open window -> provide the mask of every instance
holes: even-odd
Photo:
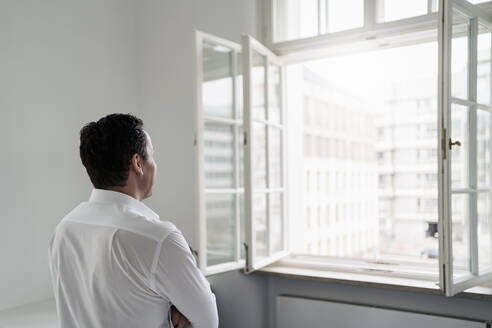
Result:
[[[451,296],[471,287],[482,284],[492,279],[492,198],[491,179],[492,173],[490,132],[492,128],[491,83],[491,52],[492,18],[485,15],[483,11],[463,0],[444,0],[441,9],[440,41],[440,122],[441,126],[440,173],[440,235],[441,287],[447,295]]]
[[[241,53],[241,45],[197,31],[196,36],[197,114],[195,143],[197,172],[197,187],[196,192],[198,208],[197,230],[198,260],[200,268],[206,275],[244,267],[244,252],[242,245],[244,238],[244,227],[243,147],[243,133]]]
[[[242,39],[244,55],[243,59],[244,75],[244,115],[245,137],[245,188],[246,246],[247,251],[246,266],[246,271],[251,272],[273,262],[286,255],[286,221],[285,158],[285,114],[283,110],[283,68],[278,58],[270,51],[250,36],[245,35]]]
[[[364,27],[303,39],[295,39],[271,45],[273,52],[249,36],[243,36],[241,45],[200,32],[196,36],[197,105],[196,146],[198,183],[197,192],[197,241],[200,267],[206,275],[242,268],[251,273],[293,252],[283,263],[302,269],[313,265],[320,269],[400,277],[428,282],[433,288],[438,280],[442,291],[449,296],[492,281],[492,18],[486,14],[492,3],[475,5],[463,0],[440,0],[438,14],[436,0],[419,1],[421,9],[411,17],[394,17],[390,1],[364,0]],[[272,2],[301,5],[298,0]],[[293,11],[298,7],[279,7]]]
[[[246,261],[246,272],[253,271],[278,259],[286,254],[285,194],[285,136],[283,102],[283,67],[276,56],[255,40],[248,36],[243,37],[243,46],[202,32],[196,32],[197,115],[195,143],[198,183],[196,192],[198,208],[197,238],[199,267],[207,275],[245,267]]]

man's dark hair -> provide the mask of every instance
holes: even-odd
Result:
[[[129,166],[132,156],[136,153],[146,160],[147,158],[146,146],[147,143],[142,120],[130,114],[111,114],[102,118],[96,122],[90,122],[83,127],[80,132],[80,145],[79,149],[82,162],[86,169],[90,179],[95,188],[102,189],[106,189],[110,187],[125,186],[129,173]]]

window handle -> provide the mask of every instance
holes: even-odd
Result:
[[[450,138],[449,141],[449,149],[451,149],[453,145],[454,146],[459,146],[457,147],[461,146],[461,142],[457,140],[457,141],[452,142]]]

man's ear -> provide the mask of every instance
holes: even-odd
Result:
[[[143,167],[142,158],[136,153],[131,157],[130,166],[131,170],[132,170],[138,175],[143,175]]]

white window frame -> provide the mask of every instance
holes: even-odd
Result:
[[[276,22],[277,18],[276,11],[278,0],[268,0],[265,4],[265,38],[267,46],[271,48],[278,55],[287,55],[288,53],[317,49],[320,44],[327,44],[334,45],[337,43],[343,45],[349,43],[356,43],[393,35],[400,36],[408,31],[412,32],[418,29],[424,30],[430,28],[435,27],[435,21],[438,13],[432,11],[433,7],[437,4],[437,0],[427,0],[427,13],[423,15],[411,17],[399,20],[378,23],[378,5],[377,0],[364,0],[364,21],[362,27],[330,33],[322,33],[321,15],[318,12],[318,35],[306,38],[284,41],[279,42],[275,40],[276,30]],[[318,0],[318,8],[323,3],[328,0]]]
[[[439,150],[439,193],[440,197],[439,222],[439,231],[444,232],[439,235],[440,243],[440,280],[441,288],[447,296],[452,296],[469,288],[492,281],[492,268],[483,274],[479,274],[477,227],[477,195],[480,190],[477,188],[476,155],[476,141],[477,133],[476,128],[477,108],[492,112],[492,107],[477,103],[477,52],[478,20],[492,30],[492,15],[487,15],[475,6],[464,0],[442,0],[443,9],[439,23],[440,38],[439,91],[439,136],[441,143]],[[463,105],[467,107],[469,122],[469,152],[467,160],[471,169],[469,169],[470,189],[453,190],[451,182],[452,175],[451,166],[452,159],[451,146],[451,129],[452,125],[451,104]],[[470,207],[469,213],[470,229],[469,238],[470,274],[454,282],[452,223],[452,194],[464,194],[469,195]],[[468,46],[468,75],[467,80],[468,95],[467,99],[453,98],[451,92],[451,82],[452,74],[451,70],[453,9],[455,9],[470,20],[470,32]]]
[[[236,233],[235,240],[237,245],[235,245],[234,261],[219,264],[211,266],[207,266],[207,230],[205,174],[204,169],[204,126],[206,121],[214,121],[218,122],[223,121],[228,123],[235,124],[235,162],[238,162],[238,143],[236,142],[241,136],[238,135],[238,119],[236,113],[233,119],[224,119],[208,117],[203,113],[202,95],[203,75],[203,42],[205,41],[233,49],[233,67],[232,71],[233,79],[233,100],[234,112],[237,113],[238,101],[242,101],[242,98],[238,99],[237,86],[237,54],[242,51],[239,44],[199,31],[195,31],[195,100],[196,116],[194,141],[195,151],[195,170],[197,178],[197,183],[195,191],[195,196],[196,212],[197,216],[195,232],[195,244],[198,245],[198,266],[205,275],[209,275],[242,268],[244,267],[245,260],[241,259],[240,230],[239,212],[240,210],[239,197],[236,197]],[[237,188],[230,190],[232,194],[238,195],[242,188]],[[239,173],[235,165],[235,180],[237,185]]]
[[[266,15],[267,23],[267,43],[272,51],[258,43],[258,48],[264,50],[268,55],[285,64],[316,59],[337,54],[386,47],[393,47],[423,42],[432,40],[436,40],[436,30],[440,29],[445,33],[443,22],[439,20],[440,12],[431,13],[429,7],[428,14],[385,23],[376,23],[374,0],[365,0],[365,14],[364,27],[357,29],[322,35],[314,37],[277,43],[272,43],[271,38],[273,29],[272,3],[276,0],[271,0],[267,2],[268,9]],[[438,122],[438,150],[437,154],[439,162],[438,178],[439,182],[439,216],[440,246],[439,282],[441,290],[447,295],[453,295],[459,291],[489,280],[489,274],[485,277],[476,277],[458,285],[453,286],[450,280],[450,253],[441,250],[450,249],[449,241],[444,237],[451,231],[446,231],[446,226],[450,224],[449,218],[443,219],[449,211],[449,188],[445,186],[446,181],[445,177],[450,178],[446,170],[446,163],[443,159],[445,152],[441,146],[446,145],[448,141],[443,134],[443,127],[446,121],[445,113],[443,73],[444,61],[449,60],[443,57],[439,65],[440,75]],[[197,48],[196,74],[197,78],[197,133],[195,137],[198,180],[197,202],[198,206],[197,243],[199,247],[199,265],[206,275],[244,267],[244,261],[222,264],[215,267],[206,268],[206,244],[205,207],[202,187],[204,187],[202,162],[203,156],[203,117],[201,117],[201,88],[202,74],[200,45],[204,38],[214,41],[221,42],[228,46],[238,47],[241,52],[241,46],[206,34],[197,32],[196,44]],[[247,231],[246,244],[254,245],[251,234],[251,209],[247,204],[245,191],[245,222]],[[248,250],[247,254],[248,264],[245,272],[250,272],[278,258],[285,256],[286,252],[263,263],[256,263]],[[476,5],[466,5],[482,15],[492,9],[492,2]],[[245,153],[245,163],[244,172],[246,181],[251,168],[246,160],[248,148],[252,146],[248,143]],[[338,263],[335,258],[328,266],[340,270],[345,266],[342,261]],[[289,225],[284,223],[284,241],[288,241],[289,234],[285,232]],[[439,0],[439,8],[443,8],[443,2],[457,0]],[[245,82],[248,71],[243,68],[243,78]],[[361,260],[362,267],[373,262]],[[443,46],[443,40],[438,40],[440,51]],[[243,47],[243,60],[247,62],[247,58]],[[429,279],[434,279],[436,275],[428,274]],[[425,276],[425,272],[416,272],[420,276]],[[284,179],[284,187],[288,187],[288,182]],[[288,157],[284,151],[284,163]],[[242,91],[246,94],[247,83]],[[378,270],[371,268],[376,275]],[[287,111],[283,105],[284,116]],[[248,141],[250,135],[246,135]],[[247,130],[245,122],[244,127]]]
[[[287,150],[286,143],[286,114],[283,96],[285,88],[283,84],[285,72],[282,61],[266,47],[249,35],[243,35],[242,39],[243,53],[243,75],[244,115],[244,129],[246,138],[245,157],[245,196],[246,240],[246,272],[249,273],[274,262],[288,255],[287,211],[286,172],[286,154]],[[265,58],[264,68],[265,74],[264,80],[265,110],[266,120],[261,122],[268,130],[265,135],[266,153],[266,173],[267,187],[264,191],[266,196],[275,193],[283,193],[282,210],[282,241],[281,250],[275,253],[271,253],[270,228],[270,205],[269,196],[266,205],[266,240],[267,254],[265,258],[258,260],[256,252],[256,244],[254,212],[255,205],[253,201],[254,195],[258,188],[254,183],[254,163],[255,141],[252,128],[254,121],[260,121],[252,116],[253,87],[252,80],[252,54],[254,50]],[[282,150],[282,188],[269,188],[269,148],[268,143],[270,126],[280,129],[282,134],[281,146]],[[270,63],[277,65],[280,69],[281,96],[280,103],[280,124],[275,124],[269,121],[268,115],[269,111],[269,67]]]
[[[415,44],[438,39],[439,51],[442,51],[443,41],[436,38],[442,28],[441,11],[433,12],[433,0],[428,1],[428,14],[389,22],[377,23],[376,0],[364,0],[364,27],[333,33],[329,33],[307,38],[273,43],[275,23],[275,4],[277,0],[270,0],[266,2],[265,29],[267,44],[286,64],[295,63],[348,53]],[[445,231],[440,235],[439,268],[439,284],[442,291],[450,297],[458,292],[489,281],[492,279],[490,274],[480,277],[475,276],[459,284],[453,286],[452,279],[449,253],[442,250],[450,248],[449,241],[442,237],[451,231],[449,231]],[[444,142],[443,128],[444,121],[442,92],[443,78],[443,63],[440,61],[438,108],[438,150],[437,154],[440,168],[444,167],[442,146]],[[439,193],[439,231],[443,231],[443,218],[449,210],[449,195],[444,199],[444,176],[450,177],[441,168],[438,173]],[[406,263],[402,265],[409,265],[414,274],[406,274],[404,270],[399,270],[400,263],[393,263],[395,267],[394,274],[403,273],[402,277],[430,280],[435,279],[436,275],[426,270],[418,271],[418,264]],[[492,12],[492,2],[473,5],[467,2],[466,7],[483,18]],[[327,259],[318,263],[319,266],[329,267],[338,271],[346,268],[345,261],[338,259]],[[309,265],[313,261],[305,260],[288,259],[294,264],[301,265]],[[359,260],[360,269],[372,265],[373,261]],[[443,7],[443,2],[453,0],[439,0],[438,10]],[[478,108],[484,109],[484,105],[478,104]],[[378,268],[372,269],[377,274]],[[358,261],[351,261],[352,265]],[[450,225],[447,221],[444,225]]]

